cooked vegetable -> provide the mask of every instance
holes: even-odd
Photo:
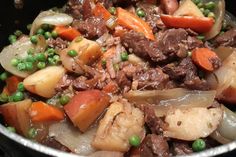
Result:
[[[204,17],[204,16],[197,6],[198,5],[196,5],[191,1],[193,0],[186,0],[182,1],[178,9],[175,11],[173,15],[176,16],[189,16],[200,17],[200,18]]]
[[[27,90],[31,92],[46,98],[50,98],[56,93],[55,88],[58,82],[63,76],[65,74],[65,70],[63,67],[59,66],[53,66],[40,70],[29,76],[23,81],[24,86],[26,89]]]
[[[207,48],[199,48],[195,49],[192,53],[192,60],[198,65],[205,70],[209,71],[213,71],[215,69],[213,63],[212,64],[211,59],[218,60],[220,61],[219,57],[216,54],[216,53]]]
[[[168,27],[171,28],[185,28],[185,29],[189,28],[199,33],[204,33],[208,32],[212,28],[214,24],[214,20],[212,18],[202,17],[184,16],[176,16],[166,15],[162,14],[161,17],[162,22]]]
[[[33,139],[37,136],[37,130],[34,128],[30,128],[28,131],[28,138]]]
[[[19,91],[15,92],[12,96],[12,100],[15,102],[22,101],[24,98],[24,94],[22,92]]]
[[[32,103],[29,109],[29,114],[31,118],[32,122],[44,122],[55,121],[59,121],[64,119],[64,113],[62,111],[55,107],[49,105],[41,101],[37,101]]]
[[[65,26],[70,24],[71,22],[72,24],[73,18],[68,15],[63,13],[58,13],[50,10],[48,11],[44,11],[39,14],[36,18],[33,23],[30,31],[30,35],[31,35],[35,34],[38,29],[39,29],[41,25],[46,24],[54,25],[57,26],[61,25]]]
[[[73,122],[74,126],[76,126],[83,132],[85,132],[92,124],[104,111],[109,104],[110,99],[108,95],[98,90],[88,90],[86,91],[78,92],[75,96],[71,98],[70,102],[64,106],[64,109],[67,114],[72,122]]]
[[[97,3],[93,10],[93,14],[98,17],[101,17],[105,20],[109,20],[111,17],[112,16],[110,12],[107,10],[106,9],[101,3]],[[113,8],[115,8],[113,10],[116,8],[112,7]]]
[[[123,104],[118,102],[114,102],[116,103],[111,104],[103,119],[100,121],[98,129],[95,137],[92,144],[95,148],[102,150],[115,151],[125,152],[125,151],[129,150],[130,146],[129,142],[129,138],[134,135],[138,135],[138,136],[142,137],[142,133],[144,130],[144,116],[142,112],[137,108],[133,107],[131,104],[127,103]]]
[[[74,50],[70,50],[66,53],[71,57],[74,57],[78,55],[78,53]]]
[[[213,73],[208,76],[208,79],[211,83],[213,78],[217,79],[213,86],[216,88],[217,92],[217,99],[230,103],[235,103],[236,101],[235,97],[236,89],[235,91],[236,83],[235,85],[236,79],[235,81],[236,71],[236,66],[235,61],[236,57],[236,53],[235,50],[232,54],[223,61],[223,65],[217,70]]]
[[[66,95],[62,96],[61,95],[59,102],[60,100],[60,104],[63,105],[67,104],[70,100],[70,97]]]
[[[18,87],[18,85],[22,80],[22,79],[18,77],[13,75],[13,76],[8,77],[6,80],[6,85],[7,91],[10,93],[8,94],[12,94],[17,91]]]
[[[8,126],[7,129],[11,132],[16,133],[16,129],[14,127]]]
[[[49,136],[54,138],[63,145],[70,149],[71,151],[76,153],[80,155],[89,155],[94,152],[95,152],[95,150],[91,145],[91,143],[93,139],[96,132],[96,127],[90,129],[84,133],[82,133],[76,128],[67,122],[61,122],[54,124],[49,127]]]
[[[140,137],[136,135],[134,135],[129,138],[129,142],[131,146],[138,147],[140,145],[141,141]]]
[[[214,13],[215,13],[215,18],[216,16],[215,22],[212,28],[206,33],[205,34],[206,39],[208,40],[213,38],[219,34],[221,30],[223,21],[224,20],[225,12],[225,0],[220,0],[216,1],[218,2],[217,6]]]
[[[38,40],[37,41],[37,36],[34,35],[30,37],[30,40],[32,44],[37,44]]]
[[[119,25],[126,27],[129,29],[131,29],[144,34],[146,38],[153,40],[154,40],[154,36],[152,32],[152,30],[148,24],[144,21],[135,15],[123,9],[118,7],[117,10],[117,21]]]
[[[198,139],[196,140],[192,143],[192,147],[193,151],[198,152],[204,150],[206,148],[206,144],[204,140],[202,139]]]
[[[168,126],[164,131],[165,136],[183,140],[190,141],[195,140],[199,138],[203,138],[209,136],[213,131],[217,129],[218,126],[222,120],[223,116],[223,111],[221,107],[208,109],[203,107],[194,107],[190,108],[184,109],[169,110],[165,118],[165,122],[169,125]]]
[[[53,32],[54,32],[59,36],[64,39],[66,39],[70,41],[74,40],[75,38],[81,35],[80,32],[78,32],[75,28],[71,27],[61,26],[56,26]]]
[[[27,112],[32,102],[30,99],[25,99],[27,100],[16,102],[11,102],[0,106],[0,112],[3,116],[7,124],[15,128],[17,132],[24,135],[25,136],[27,136],[28,132],[28,130],[30,127],[30,118]]]

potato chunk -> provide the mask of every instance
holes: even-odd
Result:
[[[168,113],[165,119],[165,122],[168,123],[168,127],[164,130],[164,135],[168,137],[184,140],[190,141],[195,140],[199,138],[203,138],[208,136],[209,135],[217,128],[221,121],[223,117],[223,112],[221,107],[208,109],[203,107],[194,107],[196,108],[179,109],[173,110]]]
[[[92,145],[96,148],[101,150],[125,152],[129,150],[130,146],[129,141],[129,137],[133,135],[137,135],[141,136],[144,130],[144,116],[142,112],[137,108],[133,107],[131,104],[127,103],[128,104],[124,104],[117,102],[115,102],[109,107],[107,112],[102,120],[100,121],[98,129],[95,137],[92,143]]]

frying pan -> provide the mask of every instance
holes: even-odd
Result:
[[[23,32],[26,32],[26,25],[32,22],[33,20],[41,10],[46,10],[55,6],[61,7],[65,4],[66,0],[25,0],[24,7],[22,10],[15,9],[14,5],[13,0],[1,0],[0,3],[0,51],[5,45],[9,44],[7,38],[12,33],[17,29],[23,30]],[[4,126],[0,124],[0,157],[32,157],[30,156],[39,157],[49,157],[53,156],[66,157],[78,157],[77,155],[63,152],[41,145],[26,139],[19,135],[9,132]],[[236,141],[225,145],[206,150],[202,152],[189,155],[189,156],[194,157],[200,157],[219,156],[223,157],[236,156]],[[236,9],[234,9],[235,1],[231,0],[226,0],[226,5],[227,11],[231,13],[236,16]],[[0,84],[0,88],[4,85]],[[2,120],[0,117],[0,123]]]

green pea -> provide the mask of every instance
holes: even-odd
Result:
[[[136,135],[134,135],[129,138],[129,142],[131,146],[138,147],[140,145],[141,141],[140,137]]]
[[[128,59],[128,53],[126,52],[122,52],[121,55],[121,60],[123,61],[127,61]]]
[[[17,30],[14,32],[15,36],[19,37],[20,36],[24,33],[21,32],[23,31]]]
[[[15,133],[16,131],[17,130],[13,127],[9,126],[7,128],[8,131]]]
[[[198,35],[196,38],[199,40],[204,40],[205,38],[206,37],[202,35]]]
[[[115,7],[111,7],[107,10],[113,15],[117,14],[116,13],[116,8]]]
[[[30,128],[28,131],[28,137],[31,139],[35,138],[37,135],[38,134],[36,129],[34,128]]]
[[[47,59],[45,54],[43,53],[37,53],[35,56],[36,60],[41,62],[45,62],[46,60]]]
[[[30,48],[27,52],[28,55],[32,55],[34,53],[34,49],[32,48]]]
[[[201,2],[196,5],[200,8],[204,7],[204,4]]]
[[[215,2],[211,1],[205,4],[205,8],[210,10],[214,10],[216,6]]]
[[[44,35],[45,31],[43,30],[45,29],[39,28],[36,33],[37,34]]]
[[[49,32],[45,32],[44,35],[45,39],[48,39],[52,37],[52,34]]]
[[[58,36],[57,32],[56,31],[52,31],[51,35],[52,35],[53,38],[57,38]]]
[[[215,14],[212,12],[211,11],[208,15],[209,18],[213,18],[214,19],[215,18]]]
[[[192,147],[193,151],[198,152],[204,150],[206,148],[206,144],[204,140],[200,139],[195,140],[192,144]]]
[[[106,60],[102,60],[102,63],[101,61],[102,66],[105,66],[106,64]]]
[[[8,78],[8,73],[7,72],[3,72],[2,74],[1,72],[0,78],[3,82],[4,81]]]
[[[70,50],[66,53],[71,57],[74,57],[78,55],[78,53],[74,50]]]
[[[49,56],[53,56],[56,52],[54,48],[48,48],[46,51],[47,55]]]
[[[4,103],[8,102],[8,95],[5,93],[1,93],[0,96],[0,102]]]
[[[106,52],[108,50],[104,47],[102,47],[101,50],[102,52]]]
[[[46,67],[46,63],[44,62],[38,62],[37,65],[38,68],[41,69],[45,68]]]
[[[60,60],[60,56],[58,55],[54,55],[53,58],[56,62],[57,64]]]
[[[19,82],[17,87],[18,91],[23,92],[25,89],[23,83],[24,82],[20,82],[20,84]]]
[[[26,70],[28,71],[32,71],[33,69],[33,63],[31,62],[25,62]]]
[[[32,44],[37,44],[38,40],[37,36],[35,35],[34,35],[30,37],[30,40]]]
[[[49,59],[48,57],[48,61],[50,65],[56,65],[56,63],[54,59],[50,57]]]
[[[20,59],[14,58],[11,60],[11,65],[15,67],[19,64],[20,61],[18,60]]]
[[[17,37],[14,35],[10,35],[8,38],[9,42],[12,44],[17,41]]]
[[[26,66],[25,63],[21,63],[23,62],[17,64],[17,68],[19,71],[23,71],[26,70]]]
[[[145,12],[143,10],[139,9],[136,11],[136,14],[140,17],[145,17]]]
[[[29,62],[34,63],[36,60],[34,56],[30,54],[30,55],[27,56],[26,61]]]
[[[199,8],[199,9],[203,14],[205,10],[204,8]]]
[[[18,91],[15,93],[14,93],[12,97],[13,97],[13,101],[15,102],[22,101],[24,98],[24,94],[22,92]]]
[[[209,9],[205,9],[203,13],[205,16],[209,16],[208,15],[211,11]]]
[[[200,3],[201,2],[203,1],[200,0],[193,0],[193,1],[196,5]]]
[[[65,105],[66,104],[70,101],[70,97],[65,95],[63,97],[62,95],[59,101],[61,105]]]

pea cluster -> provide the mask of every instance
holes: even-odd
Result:
[[[216,7],[216,3],[212,1],[211,1],[207,3],[203,3],[202,0],[193,0],[193,1],[198,7],[204,15],[205,16],[211,18],[215,18],[215,16],[214,11]]]

